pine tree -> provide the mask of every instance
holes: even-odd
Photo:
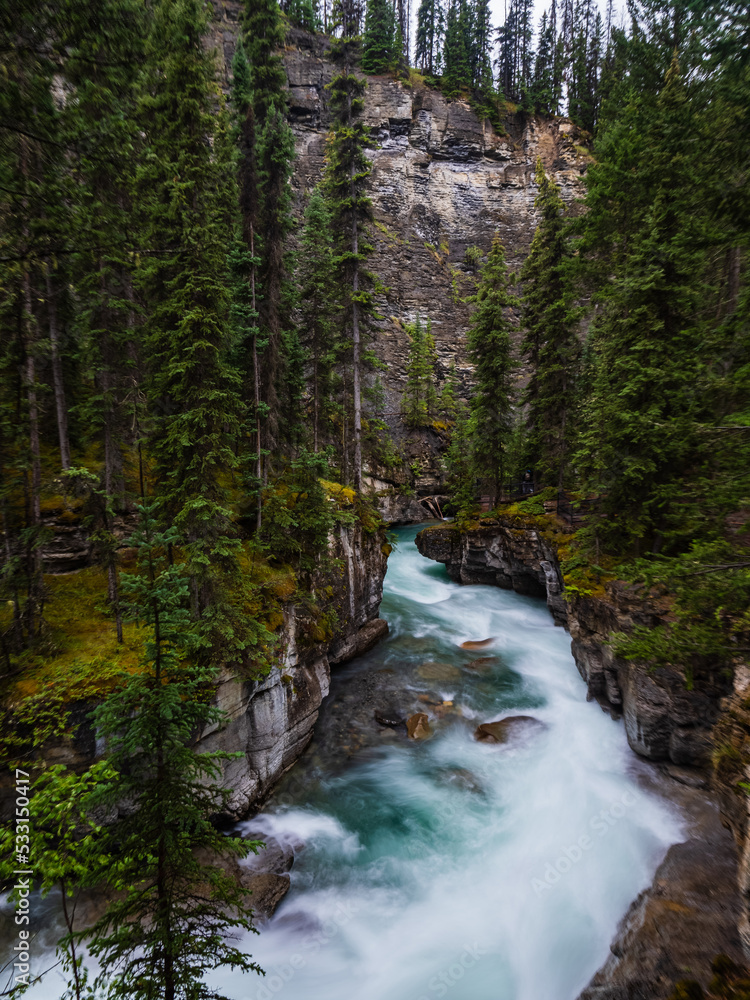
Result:
[[[127,676],[123,687],[109,696],[96,712],[97,730],[108,742],[108,762],[115,774],[87,798],[89,807],[114,811],[125,801],[131,805],[127,813],[98,833],[97,846],[107,870],[95,873],[106,880],[110,902],[103,916],[82,934],[102,968],[98,984],[105,987],[108,998],[194,1000],[219,996],[204,981],[205,972],[223,966],[261,972],[248,954],[227,942],[227,931],[253,929],[246,891],[208,857],[242,857],[257,844],[225,836],[210,821],[228,800],[229,791],[221,786],[221,761],[231,755],[195,751],[194,736],[223,718],[208,695],[212,690],[213,668],[193,665],[197,643],[187,606],[188,588],[181,566],[167,565],[165,553],[180,542],[174,530],[156,533],[151,510],[141,509],[141,527],[134,539],[139,555],[139,573],[131,575],[124,585],[132,608],[149,631],[141,671]]]
[[[305,213],[305,224],[302,236],[303,253],[300,267],[302,328],[307,334],[305,342],[310,364],[309,392],[312,402],[312,436],[313,450],[316,454],[327,440],[327,432],[335,387],[335,368],[341,345],[337,343],[334,320],[335,308],[334,291],[335,281],[330,211],[320,190],[316,187],[311,193]]]
[[[288,281],[285,240],[292,227],[290,181],[294,151],[294,139],[287,119],[286,72],[277,50],[284,44],[285,28],[276,0],[248,0],[244,20],[246,48],[250,71],[250,90],[254,117],[255,155],[258,189],[256,236],[260,242],[256,252],[260,255],[259,278],[263,288],[263,297],[258,301],[259,321],[264,344],[261,367],[261,393],[265,418],[263,425],[265,451],[273,452],[281,446],[279,436],[281,417],[279,392],[285,378],[284,331],[291,323],[284,307],[285,287]]]
[[[537,160],[536,179],[539,190],[535,203],[542,217],[533,239],[530,253],[520,273],[524,289],[522,322],[525,332],[522,348],[531,369],[524,400],[528,408],[528,422],[532,465],[536,466],[537,480],[562,488],[568,468],[574,424],[574,409],[579,345],[577,334],[578,313],[573,304],[574,290],[570,268],[571,254],[559,190]]]
[[[676,485],[702,457],[696,422],[703,416],[701,393],[701,319],[712,295],[706,283],[708,234],[705,218],[695,200],[695,169],[689,140],[693,119],[679,65],[674,59],[644,139],[656,181],[638,227],[631,230],[614,280],[602,291],[603,311],[593,334],[594,367],[592,392],[586,404],[582,458],[590,481],[605,493],[601,515],[610,517],[608,543],[632,552],[675,544],[682,533],[691,531],[686,496],[675,495]]]
[[[467,336],[468,355],[474,366],[474,388],[471,399],[474,465],[478,475],[491,479],[493,500],[499,501],[503,476],[507,472],[505,457],[511,426],[512,393],[511,314],[519,302],[510,290],[514,278],[507,270],[503,245],[496,234],[486,263],[482,270],[476,294],[471,300],[474,306]]]
[[[385,73],[394,65],[396,48],[395,37],[396,26],[394,20],[394,10],[390,0],[368,0],[362,50],[362,68],[366,73],[377,74]]]
[[[437,357],[434,338],[431,332],[431,322],[424,327],[418,316],[414,323],[407,325],[406,331],[410,341],[410,346],[406,369],[407,378],[402,401],[402,417],[407,426],[413,428],[425,426],[433,419],[437,406],[437,397],[435,389]]]
[[[161,252],[142,259],[137,281],[150,310],[145,332],[149,371],[148,383],[153,425],[148,444],[154,464],[154,483],[164,518],[177,527],[184,540],[191,580],[194,614],[199,617],[207,611],[223,573],[236,572],[236,541],[227,488],[227,475],[237,463],[227,432],[241,414],[236,374],[225,364],[228,341],[228,300],[222,196],[232,167],[216,155],[222,144],[209,145],[205,137],[217,137],[217,118],[214,107],[214,63],[202,44],[207,16],[199,0],[159,0],[147,44],[148,61],[141,89],[138,113],[146,149],[138,174],[139,200],[147,242]]]
[[[351,331],[352,354],[353,484],[356,491],[362,491],[362,382],[364,322],[372,309],[371,296],[366,287],[367,277],[363,264],[373,248],[365,241],[367,224],[371,217],[371,203],[366,194],[366,186],[371,167],[364,150],[371,144],[368,128],[362,120],[364,82],[357,77],[354,68],[359,54],[359,40],[356,33],[360,21],[357,5],[349,0],[342,0],[339,7],[341,36],[335,42],[331,53],[340,70],[329,85],[334,123],[328,144],[328,156],[324,183],[331,210],[334,256],[346,328]],[[342,458],[347,465],[346,447]]]

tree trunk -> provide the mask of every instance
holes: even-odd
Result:
[[[68,415],[63,378],[62,365],[59,348],[59,337],[56,295],[48,261],[47,261],[46,283],[48,318],[52,368],[57,424],[62,469],[67,470],[71,467],[69,436],[68,431]]]

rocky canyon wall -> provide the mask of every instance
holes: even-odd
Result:
[[[367,651],[388,632],[387,623],[378,617],[388,554],[383,531],[367,533],[359,524],[340,528],[332,540],[331,555],[339,565],[317,584],[330,587],[338,616],[330,637],[316,642],[307,621],[301,621],[295,604],[286,604],[279,640],[279,654],[270,674],[260,681],[243,680],[231,671],[224,671],[217,683],[217,703],[226,714],[226,721],[212,732],[203,733],[198,749],[241,752],[242,756],[224,763],[224,785],[233,791],[228,810],[231,818],[240,818],[259,802],[287,769],[293,765],[311,739],[322,700],[328,694],[331,668]]]

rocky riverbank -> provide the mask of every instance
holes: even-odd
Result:
[[[611,945],[611,955],[579,1000],[666,1000],[680,979],[692,979],[707,986],[712,958],[723,952],[740,964],[749,951],[750,858],[747,797],[736,783],[746,777],[742,752],[750,731],[750,713],[745,709],[749,677],[747,667],[721,671],[710,667],[688,674],[678,666],[654,670],[649,664],[616,658],[608,641],[612,632],[628,632],[636,625],[656,626],[668,610],[657,601],[649,601],[620,581],[612,581],[594,595],[566,594],[559,556],[570,536],[555,518],[539,518],[534,526],[489,517],[467,531],[444,525],[427,528],[416,537],[420,553],[445,564],[451,578],[462,583],[483,583],[545,597],[552,614],[570,632],[572,653],[589,694],[616,718],[622,715],[631,749],[660,768],[653,776],[661,792],[677,803],[688,817],[687,840],[671,848],[658,870],[652,886],[634,901]]]

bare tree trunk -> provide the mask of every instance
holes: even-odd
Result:
[[[68,414],[63,380],[62,365],[59,348],[59,334],[56,295],[48,261],[45,275],[46,281],[48,319],[53,380],[58,434],[62,469],[67,470],[71,467],[69,436],[68,431]]]

